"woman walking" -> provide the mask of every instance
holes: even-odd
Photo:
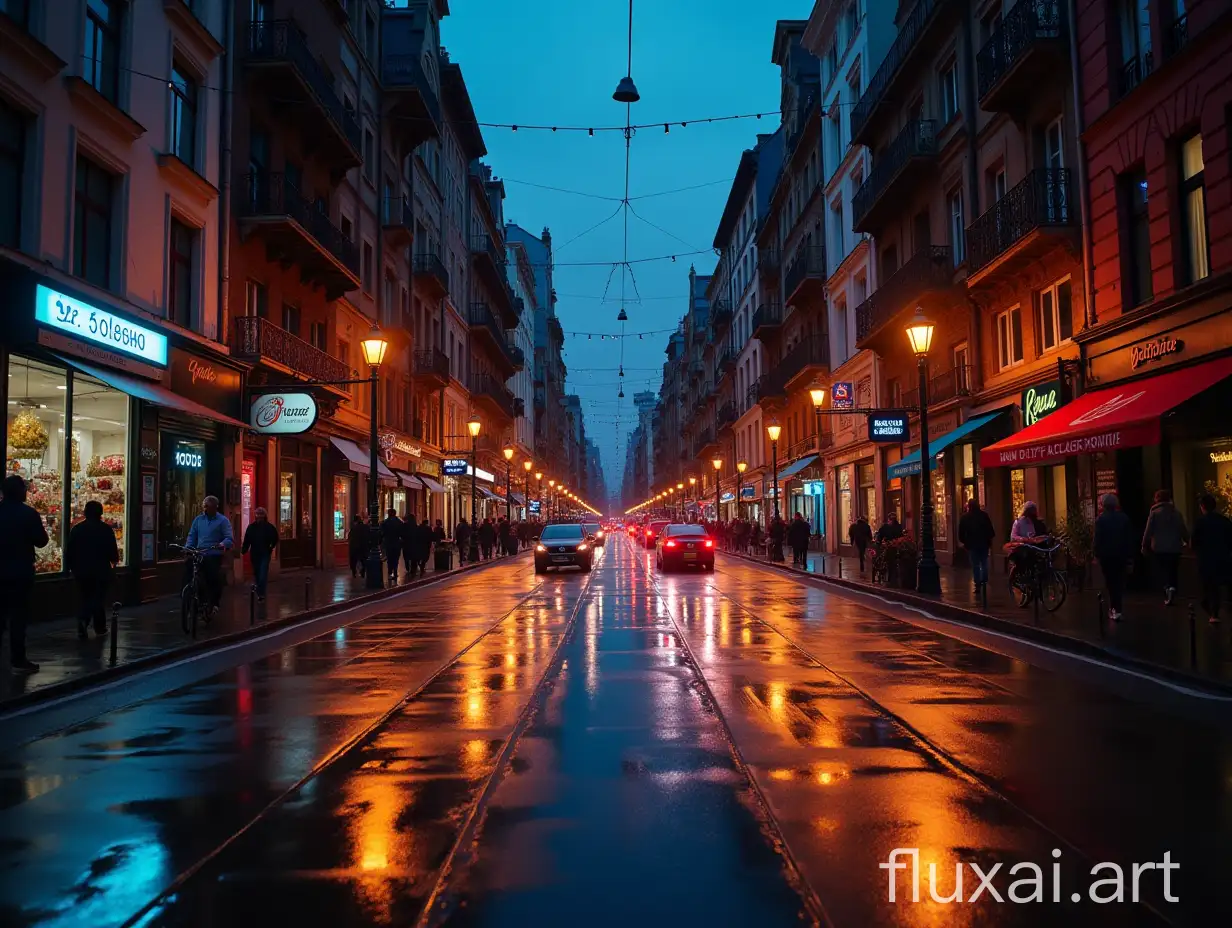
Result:
[[[1173,503],[1171,492],[1165,489],[1156,491],[1142,540],[1142,551],[1144,555],[1153,555],[1163,581],[1165,605],[1172,605],[1177,594],[1179,561],[1183,549],[1190,539],[1184,519]]]

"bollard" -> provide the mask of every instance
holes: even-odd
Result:
[[[1038,587],[1032,591],[1033,610],[1034,618],[1034,624],[1038,626],[1040,617],[1039,614],[1040,598],[1041,600],[1042,589]]]
[[[1103,592],[1097,593],[1097,623],[1101,639],[1105,638],[1105,623],[1104,618],[1105,614],[1104,609],[1104,601]]]
[[[304,611],[307,612],[310,608],[310,597],[312,580],[310,576],[305,577],[304,586]]]
[[[837,574],[838,578],[842,579],[842,559],[841,555],[837,557]]]
[[[257,596],[255,587],[250,590],[250,628],[255,624],[256,608],[256,602]]]
[[[1195,606],[1192,599],[1189,604],[1188,612],[1188,616],[1190,636],[1190,650],[1191,668],[1196,669],[1197,665],[1196,621],[1195,616]]]
[[[110,662],[111,666],[116,666],[118,658],[118,628],[119,610],[122,604],[118,602],[113,602],[112,609],[110,635]]]

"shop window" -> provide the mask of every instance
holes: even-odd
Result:
[[[278,519],[279,538],[284,539],[294,539],[296,535],[297,524],[295,506],[295,472],[284,471],[279,474]]]
[[[1026,503],[1025,470],[1021,469],[1010,470],[1011,519],[1016,519],[1021,515]]]
[[[857,479],[859,494],[860,515],[867,517],[871,525],[877,525],[877,513],[875,479],[875,469],[873,463],[869,462],[857,465]]]
[[[160,558],[175,559],[180,556],[169,547],[173,544],[184,545],[192,522],[202,511],[202,503],[207,493],[207,450],[204,442],[163,433],[160,442],[160,459],[162,470],[159,522],[159,542]]]
[[[1181,240],[1184,250],[1185,266],[1188,283],[1194,283],[1210,275],[1210,262],[1205,199],[1204,176],[1204,164],[1201,135],[1194,135],[1181,145],[1181,207],[1183,211]]]
[[[103,288],[111,287],[113,220],[115,180],[110,173],[86,158],[77,157],[74,202],[74,236],[73,273],[82,278]]]
[[[254,518],[255,511],[257,507],[258,471],[258,462],[251,458],[245,458],[242,463],[241,476],[241,537]]]
[[[115,531],[122,564],[125,552],[126,508],[126,468],[129,439],[128,396],[84,375],[74,374],[72,393],[71,491],[70,496],[71,525],[83,521],[86,502],[97,501],[103,506],[103,518]]]
[[[122,18],[125,5],[121,0],[88,0],[86,7],[86,16],[82,62],[82,75],[86,82],[113,104],[118,103]]]
[[[46,547],[36,550],[36,572],[41,573],[59,572],[62,568],[64,478],[67,472],[64,430],[67,387],[66,371],[14,356],[9,361],[6,443],[6,473],[22,475],[28,486],[27,502],[41,515],[51,541]]]
[[[0,246],[16,248],[20,245],[26,142],[26,121],[23,115],[0,98]]]
[[[1153,298],[1153,286],[1151,274],[1151,250],[1148,205],[1148,184],[1145,168],[1140,166],[1127,172],[1120,177],[1120,181],[1121,251],[1123,291],[1127,309]]]
[[[171,152],[184,163],[195,168],[197,160],[198,84],[194,77],[178,60],[173,66],[170,84],[170,128],[171,132],[170,143]]]
[[[847,539],[847,530],[854,520],[852,510],[852,497],[851,476],[849,468],[841,468],[836,471],[836,481],[838,488],[839,524],[840,538]]]
[[[1040,292],[1038,327],[1039,347],[1041,352],[1050,350],[1071,340],[1073,332],[1072,325],[1072,285],[1071,278],[1067,277]]]
[[[959,479],[959,503],[962,507],[970,500],[977,497],[982,499],[982,495],[977,493],[977,481],[976,452],[974,446],[970,444],[963,444],[957,450],[957,475]]]
[[[170,223],[169,246],[169,284],[168,317],[175,323],[186,328],[192,328],[194,303],[194,270],[198,231],[191,227],[173,218]]]
[[[943,455],[936,463],[936,467],[930,473],[934,510],[934,538],[939,545],[948,541],[948,507],[946,491],[946,479],[945,475],[946,463]]]
[[[996,316],[996,338],[998,357],[998,370],[1006,370],[1023,362],[1021,309],[1018,305]]]
[[[352,494],[353,479],[347,476],[336,475],[334,479],[333,510],[333,536],[335,541],[342,541],[348,538],[351,516]]]

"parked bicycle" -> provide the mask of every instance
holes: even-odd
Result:
[[[1023,543],[1017,548],[1026,555],[1017,559],[1009,574],[1009,585],[1020,607],[1026,607],[1036,600],[1050,613],[1055,612],[1065,602],[1068,590],[1065,574],[1053,565],[1053,557],[1063,546],[1051,539],[1036,543]]]
[[[196,638],[198,623],[208,625],[212,617],[212,611],[205,595],[201,566],[208,548],[192,548],[172,543],[169,547],[185,554],[190,562],[190,573],[188,581],[181,591],[181,622],[183,632]]]

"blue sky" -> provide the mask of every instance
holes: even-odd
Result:
[[[574,125],[623,125],[624,107],[610,97],[625,69],[628,4],[622,0],[451,0],[451,15],[444,20],[442,41],[463,73],[480,122]],[[607,266],[568,266],[572,262],[618,262],[622,258],[623,215],[582,236],[616,210],[620,203],[546,190],[519,181],[619,198],[623,192],[625,151],[621,133],[556,133],[484,128],[489,162],[506,183],[505,217],[537,233],[548,225],[556,247],[558,310],[565,332],[616,332],[622,272]],[[700,255],[632,265],[633,280],[625,276],[629,333],[674,328],[687,304],[687,276],[691,261],[700,273],[710,273],[716,260],[710,246],[741,151],[754,145],[756,134],[775,130],[776,117],[638,131],[632,143],[630,197],[721,181],[695,190],[633,201],[637,216],[628,216],[629,259],[708,249]],[[755,4],[733,0],[634,0],[633,75],[642,98],[633,108],[634,124],[778,110],[779,71],[770,61],[776,19],[807,17],[812,3],[776,0]],[[565,347],[569,389],[583,397],[588,435],[599,443],[608,487],[619,490],[626,438],[634,423],[632,395],[659,386],[666,334],[624,339],[625,400],[617,401],[621,342],[568,334]],[[643,302],[633,303],[634,282]]]

